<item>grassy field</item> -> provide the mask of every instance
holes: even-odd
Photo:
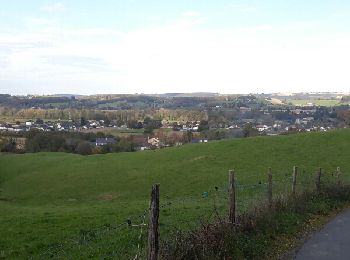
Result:
[[[350,130],[340,130],[326,133],[314,133],[272,137],[261,137],[220,141],[203,144],[194,144],[154,151],[84,156],[61,153],[45,153],[14,155],[4,154],[0,155],[0,258],[27,258],[33,255],[39,258],[69,255],[75,258],[100,257],[130,258],[134,256],[139,242],[138,237],[141,228],[123,227],[111,233],[108,227],[123,223],[129,218],[138,225],[143,220],[140,216],[147,207],[151,184],[160,183],[161,205],[169,205],[160,211],[160,233],[165,238],[173,227],[188,228],[197,225],[201,216],[209,215],[214,205],[220,213],[226,209],[225,191],[228,169],[235,168],[237,173],[237,182],[243,188],[238,191],[238,207],[242,210],[250,199],[261,199],[266,189],[259,187],[259,183],[265,183],[267,167],[271,166],[274,174],[274,181],[285,182],[284,187],[290,188],[288,180],[293,165],[299,165],[302,178],[309,179],[317,167],[323,167],[328,174],[338,166],[343,169],[345,178],[350,168]],[[92,237],[94,241],[84,243],[85,239]],[[211,191],[218,187],[218,195]],[[256,185],[251,190],[250,185]],[[207,192],[208,196],[201,196]],[[54,247],[54,252],[49,251]]]
[[[293,104],[294,105],[307,105],[308,103],[312,103],[319,106],[327,106],[327,107],[340,105],[341,103],[341,101],[339,100],[325,99],[321,100],[323,99],[292,99],[286,101],[289,102]]]
[[[101,132],[109,135],[118,136],[123,136],[138,135],[142,135],[144,131],[144,129],[123,129],[110,127],[106,127],[104,128],[98,128],[82,130],[82,132],[88,133],[91,132],[96,133]]]

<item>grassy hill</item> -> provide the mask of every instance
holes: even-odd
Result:
[[[237,173],[237,180],[240,185],[246,185],[263,183],[266,178],[267,167],[271,166],[274,174],[274,180],[287,183],[293,165],[298,165],[301,170],[301,178],[310,178],[317,167],[322,167],[330,174],[338,165],[343,169],[345,177],[350,169],[350,130],[338,130],[334,132],[302,134],[288,136],[264,137],[220,141],[203,144],[196,144],[154,151],[86,156],[60,153],[44,153],[17,155],[0,154],[0,257],[25,257],[47,253],[52,246],[64,244],[66,248],[62,254],[81,255],[82,250],[90,252],[90,257],[96,257],[96,251],[105,256],[112,255],[122,257],[130,257],[137,249],[139,229],[124,229],[117,232],[110,233],[104,238],[82,247],[75,246],[73,239],[80,238],[83,230],[104,230],[107,224],[119,224],[129,218],[138,223],[142,220],[137,216],[147,208],[150,190],[152,183],[161,183],[161,204],[172,203],[161,211],[161,232],[165,237],[170,224],[187,228],[196,224],[199,217],[207,214],[216,202],[219,212],[224,212],[226,207],[225,190],[228,169],[235,168]],[[266,190],[262,188],[257,190],[241,189],[238,194],[239,200],[238,205],[241,209],[250,198],[259,199]],[[202,199],[202,192],[211,192],[216,186],[222,191],[216,201],[210,197]],[[109,246],[105,248],[106,240]]]

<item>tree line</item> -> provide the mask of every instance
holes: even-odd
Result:
[[[3,152],[15,152],[19,153],[28,152],[32,153],[39,152],[61,152],[74,153],[83,155],[98,154],[114,152],[132,152],[136,150],[132,141],[126,138],[112,137],[101,132],[95,133],[62,132],[44,132],[32,130],[23,134],[11,135],[7,136],[4,133],[0,138],[0,150]],[[116,142],[102,146],[96,146],[95,143],[97,138],[113,138]],[[25,139],[25,150],[18,149],[16,140],[20,139]]]

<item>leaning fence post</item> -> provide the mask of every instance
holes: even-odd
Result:
[[[319,168],[317,172],[316,173],[316,181],[315,179],[316,189],[317,193],[319,193],[321,188],[321,180],[322,168]]]
[[[340,167],[337,167],[336,173],[337,181],[338,186],[341,186],[341,172]]]
[[[232,225],[233,224],[236,222],[236,216],[235,194],[235,174],[234,170],[229,170],[229,209],[229,221]]]
[[[268,204],[269,208],[272,208],[273,199],[272,192],[272,174],[271,167],[269,167],[268,170],[268,179],[267,186]]]
[[[149,222],[148,243],[148,255],[147,259],[150,260],[158,260],[159,240],[158,226],[159,212],[159,184],[155,184],[152,186],[151,197],[149,212],[150,214]]]
[[[293,167],[292,183],[292,194],[295,195],[296,191],[296,183],[297,179],[298,167],[296,166]]]

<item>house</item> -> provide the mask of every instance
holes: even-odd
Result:
[[[108,137],[104,137],[106,138],[97,138],[95,144],[97,146],[103,146],[108,144],[112,144],[116,143],[116,140],[114,138]]]
[[[209,140],[205,138],[193,138],[191,141],[191,143],[207,143]]]
[[[160,147],[161,143],[159,139],[160,138],[156,138],[155,137],[151,138],[148,138],[148,144],[149,144],[154,147],[158,147],[156,148]]]
[[[266,125],[256,125],[256,129],[260,132],[262,132],[267,130],[270,128]]]

